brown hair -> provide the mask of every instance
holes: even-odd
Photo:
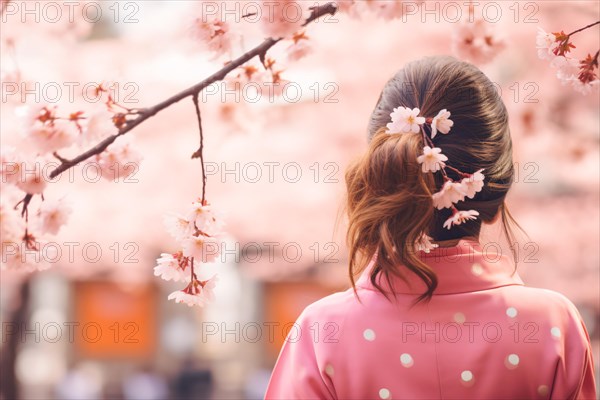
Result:
[[[423,232],[438,241],[480,236],[481,222],[491,222],[499,211],[505,235],[511,244],[515,238],[512,223],[520,228],[507,209],[505,199],[514,177],[512,149],[507,110],[491,81],[476,66],[448,57],[429,57],[408,64],[386,83],[370,119],[368,129],[370,145],[365,155],[346,171],[348,228],[347,237],[349,248],[349,271],[352,285],[355,290],[355,276],[363,271],[373,257],[378,256],[370,277],[375,287],[384,292],[375,278],[380,271],[391,286],[391,275],[405,279],[400,266],[414,272],[429,288],[415,301],[430,300],[437,285],[436,273],[419,258],[413,247]],[[483,168],[485,177],[483,189],[472,199],[466,198],[454,205],[460,210],[478,210],[479,218],[448,229],[443,228],[443,222],[453,214],[449,208],[438,210],[433,207],[432,196],[443,184],[442,174],[422,173],[416,159],[422,153],[424,144],[421,133],[386,134],[386,124],[391,122],[390,113],[398,106],[421,109],[421,116],[433,117],[444,108],[449,110],[454,124],[449,135],[438,134],[433,141],[449,159],[448,163],[466,173],[472,173]],[[448,169],[448,176],[456,180],[461,178]]]

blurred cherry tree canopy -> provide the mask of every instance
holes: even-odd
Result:
[[[201,162],[190,157],[198,148],[198,124],[193,102],[186,99],[168,106],[120,138],[105,151],[73,167],[48,183],[48,175],[65,159],[70,160],[122,128],[139,113],[210,76],[269,37],[284,37],[264,54],[229,72],[225,81],[211,84],[198,95],[203,131],[207,199],[225,222],[225,257],[242,258],[245,273],[266,280],[281,279],[326,262],[328,255],[344,266],[343,226],[334,230],[344,196],[343,175],[346,164],[366,149],[366,123],[383,85],[404,63],[428,55],[447,54],[476,63],[494,82],[508,107],[518,175],[508,204],[530,237],[517,244],[503,244],[504,251],[517,251],[520,271],[529,283],[559,290],[578,301],[597,305],[599,256],[598,129],[599,124],[597,78],[591,77],[582,90],[578,62],[599,49],[598,26],[573,35],[572,60],[539,59],[539,27],[548,32],[572,32],[598,20],[600,6],[597,1],[436,3],[389,1],[340,2],[336,15],[327,14],[302,28],[313,7],[326,2],[292,2],[226,1],[28,2],[3,0],[1,65],[2,97],[0,125],[3,162],[25,160],[39,167],[39,178],[11,184],[3,171],[2,231],[24,230],[24,222],[14,208],[26,192],[35,193],[28,207],[28,233],[58,246],[47,246],[44,258],[53,260],[52,267],[77,278],[105,273],[122,282],[151,280],[159,253],[175,253],[181,247],[164,226],[164,215],[172,211],[185,215],[202,194]],[[58,133],[32,127],[42,115],[63,126]],[[2,285],[10,285],[24,277],[13,269],[2,272]],[[486,240],[498,241],[501,235],[491,226]],[[201,280],[212,276],[199,270]],[[34,269],[50,266],[34,262]],[[343,267],[334,273],[343,279]]]

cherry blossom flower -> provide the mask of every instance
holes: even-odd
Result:
[[[45,270],[51,266],[48,260],[56,260],[58,256],[58,250],[56,246],[46,246],[47,243],[41,241],[36,238],[30,232],[18,240],[5,242],[2,243],[2,268],[18,270],[29,272]]]
[[[265,78],[265,74],[263,66],[257,66],[251,63],[242,66],[233,71],[233,73],[225,78],[228,88],[239,90],[243,89],[243,86],[251,82],[258,83],[262,83]]]
[[[557,77],[564,85],[569,84],[572,79],[576,77],[579,71],[579,61],[570,57],[560,56],[555,56],[550,65],[555,68],[557,68]]]
[[[417,160],[422,166],[422,171],[425,173],[429,171],[435,172],[442,169],[445,165],[444,161],[448,160],[447,156],[441,153],[441,149],[437,147],[432,148],[426,145],[423,150],[423,155],[418,156]]]
[[[431,126],[432,131],[431,136],[431,140],[435,137],[438,131],[444,134],[448,134],[451,128],[455,123],[449,119],[451,113],[445,109],[443,109],[432,119]]]
[[[154,275],[158,276],[167,281],[191,281],[191,277],[190,272],[183,268],[181,266],[183,260],[183,256],[181,252],[173,254],[162,253],[160,258],[157,259],[157,265],[154,269]]]
[[[48,106],[50,105],[42,103],[40,104],[29,104],[18,107],[15,111],[16,115],[20,118],[25,128],[28,129],[32,126],[37,123],[45,123],[49,121],[53,121],[56,117],[55,113],[56,107]]]
[[[293,0],[280,0],[276,2],[265,0],[261,9],[260,20],[264,32],[269,36],[273,38],[290,38],[296,32],[301,29],[304,23],[310,15],[306,3]]]
[[[562,31],[553,33],[556,39],[556,45],[552,51],[554,55],[559,56],[566,56],[567,53],[571,51],[571,49],[576,47],[570,41],[570,36]]]
[[[184,290],[179,290],[174,292],[173,292],[168,296],[168,300],[175,300],[176,303],[184,303],[191,307],[192,306],[196,305],[200,305],[197,300],[199,296],[182,291]]]
[[[553,50],[559,45],[556,41],[556,37],[554,34],[545,32],[542,28],[538,27],[538,32],[536,38],[536,45],[538,57],[541,59],[552,60],[556,57]]]
[[[476,194],[481,191],[484,185],[484,180],[485,176],[481,173],[485,169],[480,169],[468,177],[461,180],[461,184],[464,192],[465,192],[467,197],[473,199]]]
[[[66,224],[68,218],[72,211],[72,209],[70,205],[61,200],[45,200],[40,206],[37,216],[38,216],[39,229],[43,233],[49,233],[55,235],[58,233],[62,225]]]
[[[216,285],[217,277],[216,275],[205,281],[201,281],[194,279],[185,289],[173,292],[168,296],[168,300],[174,299],[176,303],[184,303],[191,307],[195,305],[202,307],[208,304],[214,300],[214,289]]]
[[[21,164],[21,174],[16,184],[17,187],[29,194],[42,194],[48,184],[43,173],[43,164],[45,164],[44,159],[38,157],[32,162],[25,162]]]
[[[172,214],[165,216],[164,220],[167,230],[176,241],[181,242],[187,239],[194,234],[194,226],[192,222],[186,218],[180,215],[176,214]]]
[[[263,83],[267,88],[269,94],[269,98],[276,96],[281,96],[285,89],[286,85],[290,83],[290,81],[286,79],[281,76],[283,70],[275,71],[271,70],[271,78],[269,79],[267,78]]]
[[[26,131],[25,135],[28,140],[31,140],[36,147],[36,149],[43,153],[50,153],[60,149],[69,147],[78,139],[78,132],[75,124],[68,121],[56,120],[49,123],[44,123],[44,124],[37,122]]]
[[[218,55],[225,54],[231,50],[233,39],[230,26],[227,22],[215,17],[210,18],[203,16],[196,19],[192,27],[192,36],[197,40],[204,44],[209,50],[214,52]]]
[[[572,87],[578,92],[584,95],[588,95],[589,94],[594,90],[598,88],[600,83],[600,80],[597,79],[593,81],[584,83],[585,82],[582,82],[578,79],[573,79],[571,80],[570,80]]]
[[[585,95],[589,94],[593,89],[598,87],[599,81],[598,76],[596,72],[598,68],[598,53],[593,57],[589,53],[587,57],[579,62],[579,70],[574,78],[572,78],[572,85],[575,90]]]
[[[453,50],[457,56],[476,64],[482,64],[487,63],[493,60],[499,52],[505,48],[505,41],[497,36],[492,26],[483,19],[478,19],[473,22],[464,22],[458,25],[454,32],[452,43]]]
[[[105,109],[92,114],[87,121],[82,135],[80,135],[80,144],[85,145],[98,142],[110,136],[118,134],[119,130],[114,124],[113,119],[114,114]]]
[[[192,226],[203,233],[210,236],[214,236],[219,234],[224,225],[222,218],[214,210],[211,205],[205,204],[204,205],[200,201],[192,203],[192,208],[186,219],[191,222],[193,222]]]
[[[453,204],[463,200],[466,195],[462,184],[453,181],[447,180],[440,191],[435,193],[432,195],[434,207],[438,209],[449,208],[453,206]]]
[[[599,81],[595,72],[595,64],[590,54],[586,59],[580,61],[567,55],[553,57],[550,66],[557,69],[556,75],[563,85],[571,85],[573,89],[584,95],[591,93],[594,88],[598,87]]]
[[[142,155],[132,146],[128,136],[120,136],[103,152],[96,156],[96,160],[101,170],[103,177],[108,180],[117,179],[121,177],[126,177],[136,172],[142,159]]]
[[[214,300],[214,290],[216,286],[216,282],[218,281],[218,277],[217,275],[213,275],[212,277],[205,281],[201,281],[203,291],[203,295],[202,300],[204,304],[208,304]]]
[[[106,93],[107,97],[112,97],[119,84],[117,82],[110,80],[102,80],[101,82],[88,85],[84,88],[84,96],[86,99],[90,99],[90,101],[100,101]]]
[[[183,242],[183,255],[186,257],[192,257],[196,260],[204,263],[208,263],[214,261],[219,253],[220,247],[220,242],[214,237],[200,235],[196,236],[191,236]]]
[[[294,34],[292,40],[293,38],[293,42],[287,49],[287,61],[295,61],[299,60],[309,54],[313,50],[308,38],[303,31]]]
[[[474,220],[479,214],[477,210],[459,211],[454,209],[453,215],[444,222],[443,227],[450,229],[454,225],[459,225],[469,220]]]
[[[589,83],[598,80],[598,76],[596,72],[598,68],[598,59],[599,53],[595,53],[597,54],[593,57],[589,53],[586,58],[580,61],[579,62],[579,67],[580,69],[577,75],[578,79],[583,83]]]
[[[419,108],[410,109],[402,106],[400,107],[394,108],[393,112],[390,114],[392,121],[386,125],[389,133],[402,133],[411,132],[416,133],[420,131],[420,126],[425,122],[425,118],[419,116],[420,110]]]
[[[423,233],[419,239],[415,244],[415,247],[417,251],[422,251],[426,253],[430,253],[430,251],[438,247],[440,245],[433,243],[432,242],[432,238],[424,233]]]

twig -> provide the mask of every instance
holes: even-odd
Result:
[[[203,150],[203,136],[202,123],[200,109],[198,99],[198,94],[194,94],[192,97],[198,121],[199,129],[200,142],[199,149],[192,155],[192,159],[196,158],[200,158],[202,175],[202,199],[201,204],[205,206],[206,181],[205,167],[204,163]]]
[[[600,24],[600,20],[599,20],[584,27],[576,30],[568,34],[567,37],[569,37],[574,34],[582,31],[592,27],[598,24]]]

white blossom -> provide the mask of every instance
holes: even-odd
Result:
[[[103,177],[108,180],[116,180],[119,178],[126,177],[138,171],[142,157],[141,153],[134,148],[128,136],[119,136],[112,144],[107,147],[105,151],[96,156],[97,161]]]
[[[449,132],[454,123],[453,121],[449,119],[451,113],[445,109],[442,109],[432,120],[431,126],[432,130],[431,136],[432,140],[436,135],[438,131],[444,134],[450,133]]]
[[[62,200],[44,200],[40,206],[38,213],[39,230],[44,233],[57,234],[62,225],[65,225],[72,210],[71,206]]]
[[[425,122],[425,118],[419,116],[420,111],[419,108],[410,109],[402,106],[394,109],[390,115],[392,122],[388,123],[386,126],[389,133],[404,133],[411,132],[416,133],[420,131],[420,126]]]
[[[462,189],[466,194],[467,197],[472,199],[476,194],[481,191],[484,185],[484,181],[485,177],[481,172],[485,169],[480,169],[468,177],[461,180]]]
[[[417,160],[422,166],[422,170],[424,173],[430,171],[435,172],[445,167],[444,161],[448,160],[447,156],[441,153],[441,149],[436,147],[432,148],[426,145],[423,150],[423,155],[418,156]]]
[[[415,247],[417,251],[422,251],[426,253],[428,253],[439,246],[438,244],[432,243],[432,238],[426,234],[424,232],[420,237],[418,241],[416,242]]]
[[[181,257],[177,258],[172,254],[166,253],[162,253],[160,258],[157,259],[157,264],[154,268],[154,275],[158,276],[167,281],[191,281],[191,274],[189,270],[185,270],[181,268],[180,263]]]
[[[453,203],[457,203],[458,201],[462,201],[466,195],[462,184],[456,182],[450,181],[446,181],[441,190],[437,192],[432,195],[434,207],[438,209],[448,208],[452,207]]]
[[[454,225],[459,225],[469,220],[474,220],[479,215],[478,211],[474,210],[469,210],[467,211],[455,211],[451,217],[444,222],[443,227],[450,229]]]

